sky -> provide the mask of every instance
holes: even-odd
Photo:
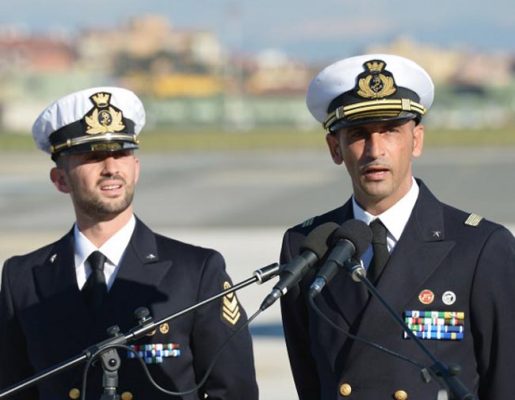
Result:
[[[515,0],[425,0],[232,0],[13,0],[0,0],[0,25],[18,25],[30,31],[40,32],[49,30],[76,33],[82,28],[99,27],[114,27],[137,15],[158,14],[167,16],[172,26],[183,29],[214,31],[229,50],[243,54],[252,54],[271,49],[281,50],[293,58],[309,61],[334,60],[356,53],[372,44],[386,44],[399,37],[407,37],[425,44],[432,44],[445,48],[462,48],[489,52],[508,51],[515,54]]]

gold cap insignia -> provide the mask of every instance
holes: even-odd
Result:
[[[121,111],[110,104],[111,94],[106,92],[100,92],[92,95],[90,99],[95,106],[84,118],[88,128],[86,131],[87,134],[99,134],[119,132],[126,128],[123,122],[123,115]]]
[[[237,298],[234,292],[228,294],[223,297],[221,315],[222,315],[222,319],[232,325],[236,324],[240,318],[241,315],[240,308]],[[226,280],[223,285],[224,290],[229,289],[232,285],[228,282]]]
[[[377,99],[386,97],[396,92],[397,90],[392,74],[384,69],[386,65],[385,61],[377,60],[371,60],[364,64],[365,71],[359,75],[357,93],[360,97]]]

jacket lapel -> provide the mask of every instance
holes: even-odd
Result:
[[[327,303],[336,305],[347,325],[346,329],[351,327],[366,303],[367,296],[366,289],[359,283],[354,282],[348,272],[344,271],[339,271],[328,285],[327,291],[321,293]],[[350,200],[341,208],[341,212],[338,217],[337,223],[342,224],[343,222],[353,218],[352,205],[352,201]]]
[[[41,308],[40,315],[45,315],[47,324],[54,324],[56,331],[65,332],[63,336],[67,336],[81,343],[85,337],[89,336],[90,327],[87,310],[79,290],[77,283],[74,265],[74,250],[73,229],[55,244],[42,264],[34,268],[34,279],[41,301]]]
[[[172,265],[170,260],[161,261],[156,242],[156,238],[153,232],[142,222],[138,218],[135,229],[121,262],[121,266],[113,286],[113,291],[120,281],[126,280],[139,282],[143,284],[149,284],[157,287]]]
[[[415,298],[422,289],[424,284],[442,264],[444,259],[455,245],[453,241],[445,240],[445,233],[442,207],[438,200],[432,195],[422,182],[419,182],[420,189],[419,198],[401,237],[394,250],[377,285],[377,290],[391,307],[397,312],[400,317],[407,304]],[[357,335],[362,336],[380,343],[382,333],[380,327],[391,321],[392,317],[377,298],[372,297],[364,311]],[[352,362],[352,358],[357,357],[358,351],[355,351],[349,355],[348,362]],[[399,335],[403,331],[399,325]]]
[[[71,292],[72,286],[78,292],[78,288],[76,280],[73,261],[74,257],[73,242],[73,233],[71,231],[54,244],[47,257],[42,263],[34,269],[34,273],[38,291],[43,298],[48,298],[53,296],[58,293],[67,292]]]
[[[134,326],[136,322],[132,313],[139,307],[144,306],[150,308],[151,304],[166,301],[168,294],[159,290],[160,285],[173,263],[169,259],[161,260],[156,241],[156,236],[147,226],[137,219],[135,230],[132,237],[122,258],[120,268],[108,296],[107,304],[104,309],[106,320],[111,320],[116,316],[116,321],[124,329]]]

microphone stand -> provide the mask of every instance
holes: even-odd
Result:
[[[162,324],[185,314],[224,296],[257,282],[261,284],[267,281],[279,273],[279,263],[272,263],[253,272],[253,276],[211,297],[156,322],[153,321],[148,309],[144,307],[139,308],[134,312],[139,324],[124,334],[119,333],[120,329],[116,325],[107,329],[111,337],[87,348],[80,354],[44,370],[37,374],[5,389],[0,392],[0,399],[7,398],[21,391],[37,384],[68,369],[88,361],[100,353],[102,361],[102,367],[104,372],[103,379],[104,392],[100,400],[116,400],[120,397],[116,394],[118,381],[118,371],[121,361],[115,348],[131,343],[151,332]]]
[[[455,368],[451,368],[436,358],[406,324],[397,314],[366,276],[366,271],[360,262],[356,263],[352,262],[348,263],[346,261],[345,266],[350,273],[354,281],[363,283],[371,294],[379,300],[391,316],[402,328],[406,333],[416,344],[422,351],[433,363],[430,369],[436,377],[441,378],[449,389],[451,393],[451,399],[460,400],[478,400],[459,379],[456,375],[459,371]],[[439,394],[437,399],[446,400],[449,398],[446,393],[442,399]]]
[[[102,396],[101,394],[100,400],[119,400],[120,396],[117,394],[118,380],[118,370],[121,365],[121,361],[118,352],[116,348],[111,348],[101,353],[100,354],[103,371],[103,377],[102,382],[104,390]]]

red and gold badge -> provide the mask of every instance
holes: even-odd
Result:
[[[419,294],[418,298],[421,303],[426,305],[431,304],[434,300],[434,294],[431,290],[427,289],[423,289]]]

